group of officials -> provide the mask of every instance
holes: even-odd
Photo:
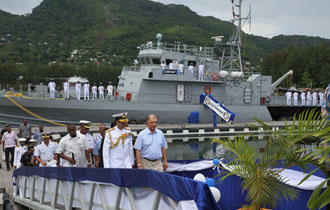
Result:
[[[79,80],[75,85],[76,99],[79,101],[81,98],[81,91],[83,88],[83,90],[84,101],[89,101],[90,99],[90,91],[92,94],[91,100],[95,100],[98,98],[104,101],[105,99],[104,93],[105,89],[105,88],[101,82],[98,87],[95,82],[91,88],[89,82],[84,83],[83,85],[82,85]],[[66,100],[70,100],[70,94],[69,89],[70,85],[69,81],[65,81],[63,84],[63,91],[64,99]],[[51,80],[48,85],[50,94],[50,98],[51,100],[55,100],[56,83],[52,80]],[[111,81],[110,81],[106,89],[108,98],[112,101],[113,100],[113,96],[114,88]]]
[[[324,93],[320,91],[318,94],[315,90],[311,94],[311,91],[307,90],[306,92],[304,91],[303,90],[300,94],[300,105],[303,106],[321,106],[325,99],[324,97]],[[296,90],[293,94],[291,91],[287,91],[285,94],[287,101],[287,106],[292,106],[292,97],[293,99],[293,104],[294,106],[298,106],[299,98],[299,94]]]
[[[27,138],[18,138],[14,131],[11,131],[9,124],[6,127],[6,131],[2,137],[3,149],[7,151],[9,147],[15,150],[14,158],[10,161],[6,151],[6,157],[7,171],[11,170],[9,163],[16,168],[23,166],[56,167],[93,167],[116,168],[128,168],[151,169],[160,171],[164,171],[168,168],[166,152],[167,143],[163,132],[157,128],[157,116],[153,114],[148,115],[146,123],[147,127],[135,138],[130,130],[127,126],[128,122],[127,113],[122,113],[114,115],[115,121],[112,128],[107,128],[103,125],[100,126],[100,133],[94,137],[89,133],[91,122],[87,121],[80,121],[80,126],[78,130],[75,125],[71,124],[67,125],[67,134],[58,142],[52,140],[50,135],[46,132],[41,133],[42,141],[38,144],[34,139],[27,142]]]
[[[178,71],[180,75],[184,75],[184,69],[185,67],[182,61],[179,63],[178,61],[174,60],[175,61],[171,61],[168,65],[168,69],[172,70],[176,70]],[[198,80],[203,81],[204,79],[204,64],[202,61],[198,66]],[[194,68],[195,68],[192,63],[189,63],[188,68],[187,66],[188,71],[192,74],[194,73]],[[160,65],[160,66],[163,72],[166,68],[166,64],[164,60]]]

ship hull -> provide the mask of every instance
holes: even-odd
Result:
[[[22,98],[11,98],[16,102],[14,103],[5,97],[0,97],[0,124],[6,123],[17,124],[21,123],[24,118],[29,119],[30,123],[37,125],[42,124],[47,125],[51,124],[40,118],[61,123],[77,123],[80,119],[89,120],[95,123],[110,123],[114,120],[111,115],[122,112],[127,112],[131,123],[144,123],[147,116],[152,113],[156,114],[159,119],[159,123],[188,123],[188,118],[192,111],[199,111],[199,123],[208,123],[213,122],[213,116],[212,111],[200,104],[193,105],[189,104],[159,104],[118,101],[113,102],[96,100],[97,101],[81,101],[71,100],[67,101],[61,100],[34,99]],[[238,113],[234,121],[252,121],[256,117],[264,121],[272,121],[271,116],[266,106],[228,106],[228,110]],[[25,112],[18,104],[25,108]],[[217,116],[218,122],[220,122],[220,118]]]

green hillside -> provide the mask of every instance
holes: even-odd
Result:
[[[231,23],[222,21],[213,17],[201,17],[184,5],[165,5],[147,0],[44,0],[31,14],[24,16],[12,15],[0,10],[0,73],[11,74],[3,70],[14,64],[23,64],[15,67],[20,74],[24,74],[28,80],[34,79],[48,74],[61,77],[71,74],[77,73],[83,76],[85,71],[78,70],[89,68],[115,70],[118,74],[122,65],[130,64],[138,52],[136,46],[149,41],[155,41],[155,35],[159,33],[163,34],[163,41],[169,43],[177,41],[192,45],[200,45],[213,46],[213,41],[211,37],[221,35],[225,36],[225,43],[232,33],[233,27]],[[245,34],[242,38],[245,44],[242,48],[243,58],[256,66],[264,56],[271,54],[275,50],[280,50],[292,45],[299,46],[308,46],[322,43],[328,41],[317,37],[297,36],[279,36],[272,39]],[[47,65],[51,63],[63,66],[59,69],[68,69],[64,74],[64,70],[51,70]],[[37,72],[30,74],[33,68],[43,68],[43,75]],[[102,78],[95,78],[98,82]]]

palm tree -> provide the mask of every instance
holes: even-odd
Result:
[[[313,164],[325,171],[324,165],[320,164],[320,160],[317,156],[309,155],[305,155],[306,151],[301,147],[305,142],[317,141],[321,138],[330,139],[330,127],[324,128],[326,120],[322,119],[319,112],[314,110],[301,113],[297,121],[295,116],[291,125],[286,123],[283,129],[273,131],[268,125],[257,119],[258,126],[263,128],[263,133],[266,137],[266,144],[264,150],[261,152],[249,145],[243,136],[236,138],[233,142],[229,139],[223,140],[214,138],[213,142],[221,144],[234,154],[235,158],[231,160],[225,166],[219,165],[224,169],[221,173],[223,180],[232,175],[236,175],[242,178],[242,190],[247,191],[246,200],[251,204],[247,207],[258,210],[262,207],[276,207],[277,203],[282,199],[289,200],[295,200],[298,196],[298,191],[295,189],[286,185],[286,180],[279,174],[285,169],[289,168],[294,165],[300,166],[303,170],[307,170],[307,164]]]

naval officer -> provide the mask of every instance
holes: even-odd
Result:
[[[301,106],[305,106],[305,105],[306,96],[305,98],[306,95],[304,91],[300,94],[301,102]]]
[[[55,91],[56,85],[54,81],[55,80],[51,80],[48,85],[50,92],[50,98],[51,100],[55,100]]]
[[[68,80],[66,80],[63,85],[64,95],[65,100],[69,100],[69,84]]]
[[[113,92],[113,88],[112,83],[110,80],[108,87],[107,85],[108,99],[110,99],[111,102],[112,100]]]
[[[40,163],[39,166],[42,167],[50,166],[49,164],[52,162],[54,162],[54,156],[56,148],[56,144],[55,143],[50,141],[50,137],[49,133],[45,132],[42,135],[43,139],[43,143],[38,145],[35,150],[34,155],[36,160]]]
[[[94,83],[92,87],[92,100],[96,100],[97,98],[97,87],[95,83]]]
[[[91,149],[88,149],[88,151],[91,161],[92,159],[92,155],[91,157],[92,152],[92,148],[96,147],[95,146],[95,142],[93,136],[89,133],[89,129],[90,129],[92,125],[91,121],[84,120],[80,120],[80,127],[78,131],[77,132],[78,135],[84,135],[89,144]],[[91,162],[94,163],[94,161]]]
[[[128,122],[128,118],[126,117],[127,113],[121,113],[112,116],[115,117],[116,125],[115,127],[110,129],[106,131],[103,148],[103,156],[104,168],[131,168],[134,164],[134,160],[133,147],[131,130],[129,128],[125,127],[127,122]]]
[[[204,65],[202,61],[198,67],[198,71],[199,75],[198,73],[198,79],[199,81],[203,81],[204,80],[203,76],[204,78]]]
[[[89,96],[90,86],[88,82],[83,85],[84,95],[84,101],[88,100],[89,102]]]
[[[80,101],[81,91],[81,85],[79,80],[75,85],[76,94],[76,98],[79,102]]]
[[[13,164],[15,169],[16,169],[20,168],[21,164],[20,160],[21,160],[22,155],[26,152],[27,152],[27,146],[25,145],[26,139],[24,138],[20,138],[18,139],[19,143],[19,147],[18,145],[15,149],[14,158],[14,164]]]
[[[99,98],[103,100],[104,102],[104,88],[103,83],[100,83],[100,86],[98,88],[99,94]]]

